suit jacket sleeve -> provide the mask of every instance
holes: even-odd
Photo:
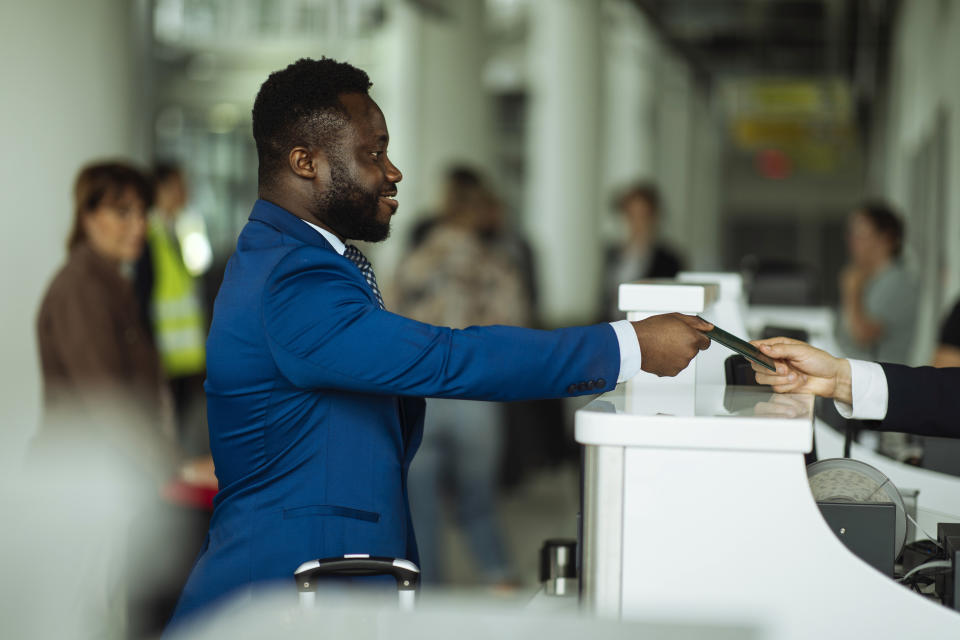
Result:
[[[359,273],[347,260],[330,252],[307,247],[294,250],[278,263],[267,282],[262,299],[262,317],[270,348],[279,371],[295,386],[303,388],[328,388],[366,393],[459,398],[502,401],[599,393],[615,387],[621,362],[615,331],[607,324],[545,332],[506,326],[474,327],[458,330],[428,325],[377,308]]]
[[[878,429],[904,432],[918,435],[960,438],[960,368],[909,367],[901,365],[882,363],[888,386],[888,409],[886,417],[880,422]]]

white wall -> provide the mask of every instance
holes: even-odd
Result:
[[[40,400],[40,377],[34,330],[35,313],[50,276],[65,257],[65,241],[71,219],[71,190],[75,173],[89,160],[106,156],[129,157],[142,147],[136,97],[140,79],[135,74],[136,49],[129,40],[131,3],[123,0],[86,0],[82,2],[2,0],[0,11],[0,54],[3,82],[0,171],[3,178],[0,206],[5,225],[0,256],[0,313],[2,368],[0,372],[0,466],[17,457],[38,423]]]
[[[903,211],[907,224],[908,243],[912,245],[912,262],[923,267],[925,252],[946,248],[943,257],[945,279],[940,280],[940,274],[929,270],[922,274],[922,291],[924,304],[920,310],[921,325],[915,360],[917,364],[927,362],[936,340],[939,320],[960,294],[960,84],[957,80],[957,64],[960,60],[960,6],[952,2],[903,2],[895,32],[884,139],[884,175],[874,176],[873,181],[884,188],[885,194]],[[921,147],[932,138],[940,112],[949,118],[946,176],[946,209],[942,214],[947,228],[917,228],[920,222],[911,207],[913,191],[911,165]],[[928,308],[937,287],[943,287],[943,309]],[[924,242],[925,235],[936,243]]]

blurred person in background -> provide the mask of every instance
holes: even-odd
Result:
[[[621,215],[627,230],[627,236],[620,244],[609,247],[605,253],[602,309],[606,319],[622,318],[626,316],[618,308],[618,288],[621,283],[652,278],[673,278],[683,268],[681,257],[657,238],[662,213],[660,192],[654,184],[647,182],[636,182],[621,191],[614,199],[614,208]]]
[[[529,325],[532,314],[531,298],[523,277],[523,270],[501,238],[504,224],[501,204],[477,172],[459,166],[448,172],[441,214],[398,267],[395,285],[396,313],[430,324],[462,329],[474,325]],[[454,508],[452,520],[464,533],[483,583],[505,585],[511,581],[505,542],[498,519],[496,493],[503,438],[504,408],[500,403],[434,398],[427,400],[424,434],[416,461],[412,464],[408,478],[411,506],[417,533],[424,581],[435,582],[447,579],[441,531],[444,497],[449,497]]]
[[[157,163],[153,174],[155,201],[148,218],[146,249],[137,264],[135,280],[141,307],[145,309],[160,356],[162,367],[173,397],[178,442],[185,451],[192,455],[201,455],[209,452],[204,406],[203,381],[205,373],[205,341],[207,324],[197,276],[210,265],[211,254],[203,227],[185,229],[193,219],[185,215],[188,196],[186,180],[182,169],[173,163]]]
[[[853,212],[848,223],[848,240],[849,262],[840,275],[840,289],[841,297],[837,336],[838,342],[845,353],[853,357],[905,364],[910,356],[915,336],[917,291],[915,278],[908,272],[901,258],[904,239],[904,226],[900,217],[885,202],[865,202]]]
[[[916,311],[918,291],[915,280],[903,263],[904,225],[899,215],[885,202],[867,200],[850,215],[847,234],[849,262],[839,276],[840,304],[836,334],[838,344],[846,356],[863,360],[880,361],[905,365],[910,357],[916,330]],[[885,433],[880,436],[878,451],[901,461],[917,461],[923,453],[905,434]]]
[[[545,467],[554,467],[566,461],[578,460],[579,452],[575,443],[556,434],[564,424],[563,401],[556,399],[538,399],[511,402],[503,405],[507,427],[503,435],[499,475],[501,488],[517,486],[528,474]],[[528,294],[530,320],[525,326],[545,329],[539,313],[539,297],[533,248],[528,239],[499,212],[495,212],[501,218],[500,223],[478,231],[478,236],[488,243],[495,243],[499,254],[519,269],[524,287]],[[455,163],[446,170],[438,209],[425,212],[414,225],[409,237],[409,252],[415,251],[438,223],[444,218],[443,212],[456,207],[456,202],[464,192],[484,188],[483,178],[477,170],[467,164]]]
[[[147,230],[147,211],[154,197],[149,178],[134,167],[122,162],[104,162],[85,166],[76,179],[74,219],[68,242],[68,261],[55,275],[43,299],[37,319],[37,334],[43,377],[44,419],[28,458],[30,466],[80,488],[91,475],[110,474],[112,484],[130,485],[126,503],[116,506],[117,530],[108,532],[105,544],[91,542],[89,548],[77,546],[102,561],[104,571],[128,572],[128,579],[115,572],[103,592],[121,621],[107,625],[122,635],[137,636],[158,632],[169,616],[206,529],[206,516],[202,517],[199,535],[190,531],[195,525],[176,500],[169,502],[170,490],[182,481],[216,490],[211,458],[187,459],[177,444],[170,393],[165,383],[160,360],[133,288],[133,266],[143,252]],[[101,496],[84,494],[83,500],[95,503]],[[161,488],[168,502],[159,501]]]
[[[56,273],[42,301],[37,320],[37,333],[43,377],[45,427],[82,423],[86,428],[103,429],[100,418],[103,411],[121,410],[156,433],[171,426],[163,420],[164,392],[158,356],[144,323],[131,283],[132,266],[142,253],[146,228],[146,210],[153,198],[148,179],[135,168],[120,161],[88,165],[77,177],[74,194],[75,204],[73,227],[68,238],[68,262]]]
[[[538,312],[539,289],[537,288],[534,255],[532,247],[528,239],[504,220],[500,220],[500,223],[479,231],[479,236],[487,240],[495,240],[500,250],[507,254],[520,270],[524,285],[530,296],[531,317],[530,326],[541,327]],[[465,164],[455,164],[447,168],[440,210],[427,213],[414,225],[409,237],[409,251],[417,249],[431,231],[444,217],[444,212],[456,205],[451,204],[465,191],[484,187],[483,178],[477,170]],[[501,210],[497,217],[504,218]]]
[[[139,598],[131,590],[136,582],[125,579],[128,555],[137,541],[129,529],[154,508],[159,486],[174,472],[174,447],[169,402],[156,353],[131,285],[132,266],[143,250],[147,209],[152,200],[149,180],[133,166],[119,161],[91,164],[80,171],[75,183],[73,227],[69,234],[67,263],[57,272],[43,297],[36,324],[43,381],[44,419],[27,458],[27,486],[35,493],[37,511],[28,515],[33,528],[35,571],[63,573],[63,566],[47,566],[63,555],[60,545],[70,547],[69,566],[74,566],[78,580],[61,582],[56,589],[75,592],[64,599],[60,613],[98,637],[126,637],[139,623],[128,619],[127,607]],[[62,509],[61,492],[68,491],[81,508]],[[46,529],[56,530],[70,538],[50,539]],[[104,518],[103,525],[87,521]],[[151,582],[156,572],[145,576]]]

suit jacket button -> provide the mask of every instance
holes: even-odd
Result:
[[[596,380],[596,387],[598,388],[602,388],[606,386],[606,382],[604,378],[600,378]]]
[[[576,392],[578,387],[574,384],[570,384],[567,388],[567,390],[566,390],[568,394],[572,394]]]
[[[588,390],[588,386],[586,382],[580,382],[577,386],[578,391],[584,391]]]

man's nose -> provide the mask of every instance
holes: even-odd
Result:
[[[399,169],[391,162],[388,159],[387,164],[387,177],[389,181],[393,183],[397,183],[401,181],[403,176]]]

